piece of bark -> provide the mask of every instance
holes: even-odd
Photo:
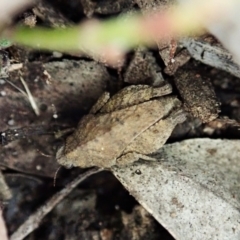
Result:
[[[203,74],[198,72],[197,68],[190,67],[189,65],[186,65],[177,71],[174,77],[174,81],[180,94],[184,104],[185,109],[193,116],[201,119],[204,123],[212,121],[218,117],[219,109],[219,103],[216,97],[216,95],[210,80],[206,78]]]
[[[203,63],[208,65],[228,72],[237,77],[240,77],[240,67],[234,60],[231,54],[225,49],[217,42],[216,41],[212,42],[206,41],[204,39],[200,38],[185,38],[180,41],[183,46],[186,47],[191,56],[195,59],[202,62]]]
[[[133,84],[147,84],[155,86],[159,86],[165,82],[161,72],[161,69],[152,53],[144,47],[140,46],[136,50],[131,60],[129,65],[128,65],[123,77],[124,77],[124,82],[127,82]]]

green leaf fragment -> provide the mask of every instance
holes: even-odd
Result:
[[[4,49],[10,47],[12,44],[13,43],[9,40],[4,38],[0,38],[0,49]]]

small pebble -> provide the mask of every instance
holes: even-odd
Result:
[[[37,170],[41,170],[42,169],[41,165],[37,165],[36,168]]]
[[[53,118],[56,119],[58,118],[58,115],[57,114],[53,114]]]
[[[1,79],[0,80],[0,84],[5,84],[7,82],[5,80]]]
[[[9,125],[11,126],[15,124],[15,121],[12,119],[11,118],[8,122],[8,126]]]
[[[4,91],[2,91],[0,92],[1,96],[6,96],[6,92]]]

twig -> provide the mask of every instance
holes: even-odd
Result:
[[[56,184],[57,175],[62,166],[60,166],[56,171],[54,175],[54,180],[53,185],[55,188]]]
[[[22,77],[20,77],[20,79],[25,89],[28,96],[29,101],[36,115],[39,116],[40,114],[39,108],[38,107],[28,87],[26,83]]]
[[[38,107],[37,106],[35,101],[26,83],[22,77],[20,77],[20,79],[26,91],[25,93],[21,88],[20,88],[10,81],[6,79],[3,79],[7,82],[23,94],[29,101],[36,115],[39,116],[40,112]]]
[[[21,240],[23,239],[29,234],[37,228],[40,224],[45,215],[46,215],[62,200],[80,183],[84,180],[90,176],[104,170],[101,168],[93,168],[76,177],[73,181],[66,185],[66,187],[61,190],[61,191],[57,193],[52,197],[43,205],[26,220],[10,237],[10,240]]]
[[[28,98],[28,95],[20,88],[10,81],[6,79],[3,80],[6,81],[8,83],[20,92],[27,98]]]

